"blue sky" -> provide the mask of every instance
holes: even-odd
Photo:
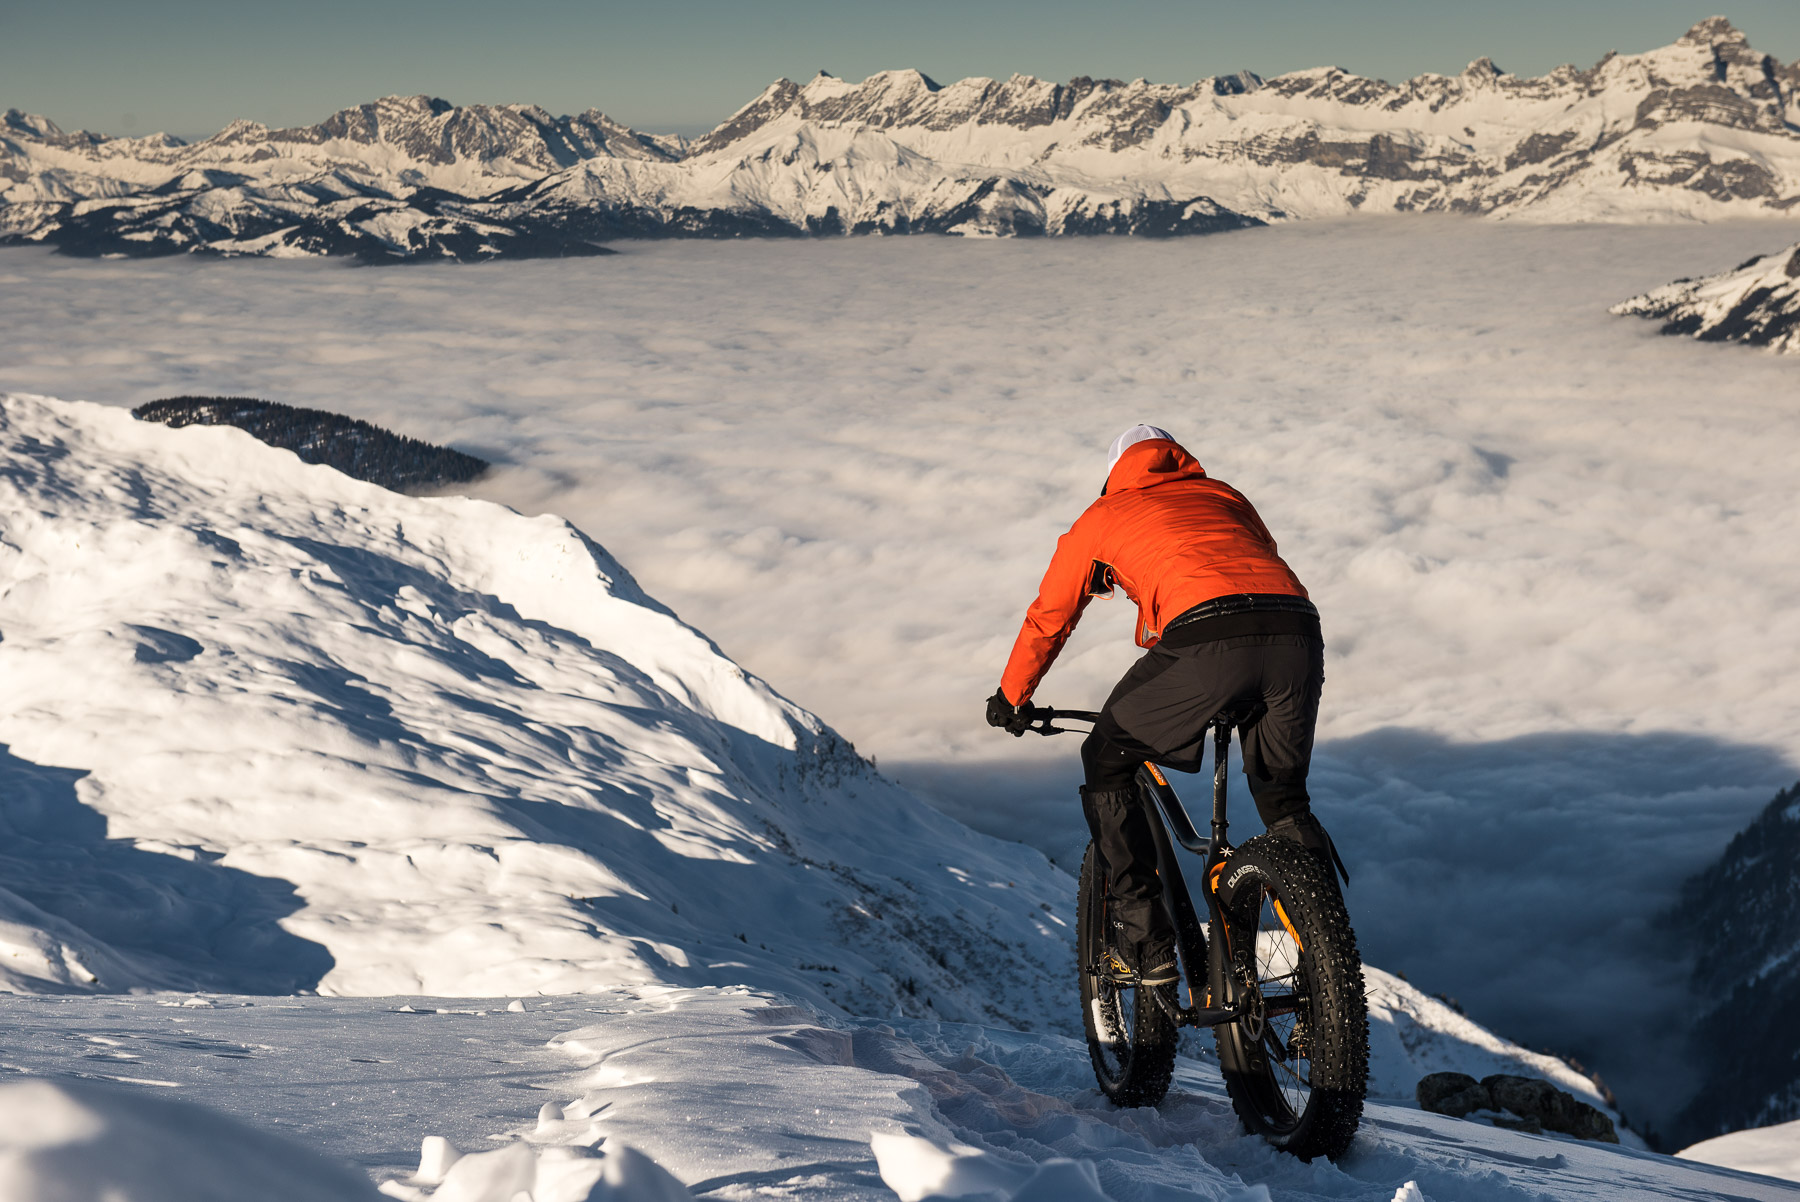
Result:
[[[1080,74],[1183,82],[1244,67],[1268,74],[1328,63],[1396,80],[1425,71],[1454,72],[1484,53],[1515,74],[1537,74],[1565,61],[1587,65],[1612,48],[1627,52],[1665,44],[1713,9],[1669,0],[1598,0],[1574,5],[1538,0],[1473,5],[1415,0],[1263,0],[1256,4],[1138,0],[966,0],[729,2],[701,0],[629,5],[558,0],[313,0],[272,4],[249,0],[63,0],[50,4],[0,0],[0,106],[42,113],[69,129],[200,136],[239,116],[277,125],[311,124],[335,110],[386,94],[426,92],[457,102],[534,102],[560,113],[595,107],[641,129],[691,132],[712,126],[780,75],[803,80],[822,68],[852,80],[887,67],[917,67],[940,81],[1023,72],[1061,80]],[[1787,61],[1800,57],[1800,4],[1793,0],[1736,0],[1726,12],[1765,51]]]

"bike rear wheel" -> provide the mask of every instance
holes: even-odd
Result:
[[[1169,1089],[1177,1049],[1176,1028],[1166,1010],[1151,996],[1149,987],[1117,984],[1104,970],[1112,936],[1105,875],[1096,847],[1090,844],[1084,857],[1079,880],[1077,936],[1081,1004],[1090,1056],[1100,1090],[1116,1104],[1125,1107],[1156,1106]]]
[[[1212,941],[1248,1010],[1242,1019],[1214,1028],[1221,1068],[1235,1111],[1248,1131],[1303,1159],[1340,1157],[1349,1148],[1359,1125],[1366,1090],[1368,1052],[1367,1013],[1359,953],[1342,899],[1330,871],[1295,841],[1266,834],[1247,841],[1226,862],[1219,894],[1228,938]]]

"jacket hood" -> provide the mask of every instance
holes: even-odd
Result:
[[[1179,480],[1205,478],[1206,474],[1199,462],[1179,444],[1170,439],[1150,439],[1133,444],[1125,449],[1109,474],[1103,491],[1107,494],[1130,489],[1139,489]]]

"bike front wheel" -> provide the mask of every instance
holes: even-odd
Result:
[[[1232,1104],[1246,1130],[1303,1159],[1340,1157],[1349,1148],[1359,1125],[1367,1084],[1368,1043],[1366,1002],[1359,953],[1343,902],[1329,869],[1294,841],[1267,834],[1249,840],[1225,861],[1218,890],[1226,937],[1211,940],[1245,1016],[1215,1029],[1220,1064]]]
[[[1115,1104],[1125,1107],[1156,1106],[1169,1089],[1177,1049],[1176,1026],[1165,1008],[1150,995],[1151,987],[1119,984],[1106,969],[1112,930],[1108,908],[1106,876],[1096,848],[1090,843],[1083,861],[1079,880],[1077,935],[1080,996],[1089,1051],[1099,1088]]]

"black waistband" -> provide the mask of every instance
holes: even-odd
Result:
[[[1187,610],[1166,624],[1161,639],[1162,644],[1172,647],[1186,646],[1244,635],[1271,634],[1319,635],[1319,616],[1316,607],[1307,598],[1286,594],[1236,594],[1211,599]]]

